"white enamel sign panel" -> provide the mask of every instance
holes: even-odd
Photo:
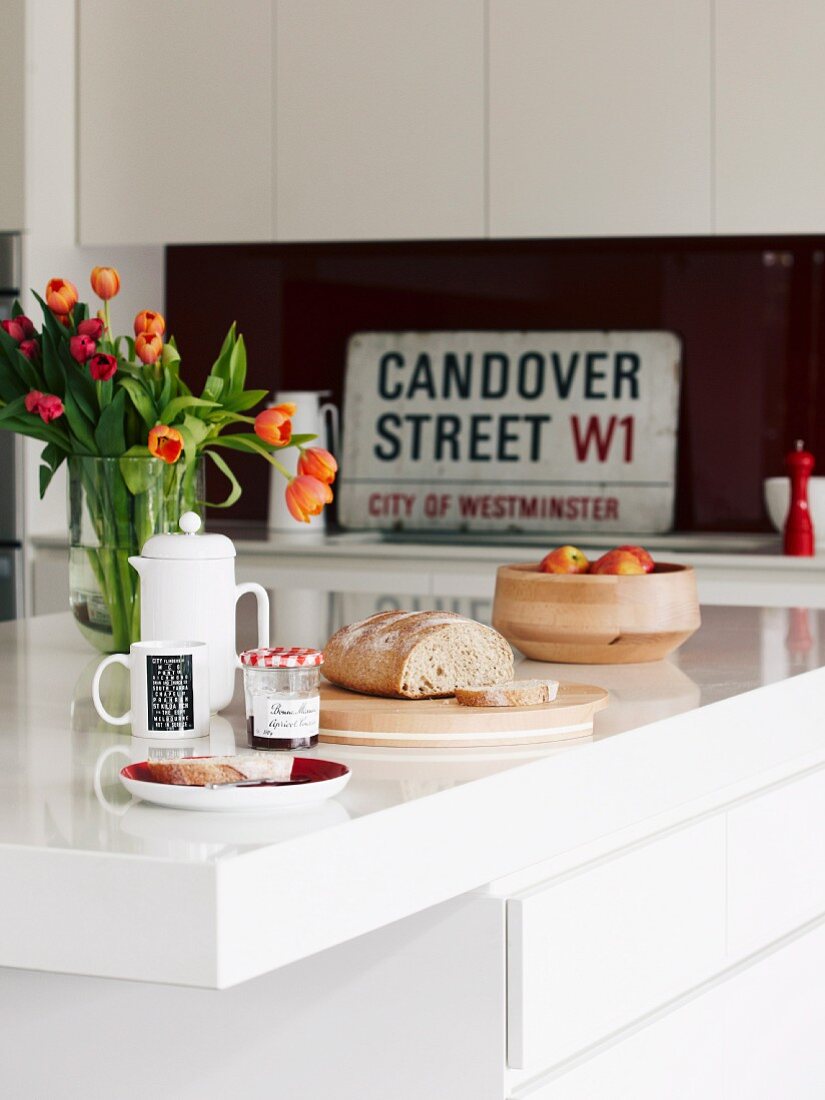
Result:
[[[359,333],[351,338],[348,349],[344,411],[344,442],[338,491],[340,521],[349,528],[531,532],[602,532],[662,533],[673,528],[681,344],[670,332],[462,332]]]

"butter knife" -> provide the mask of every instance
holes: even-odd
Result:
[[[229,781],[221,783],[213,783],[205,784],[205,788],[211,790],[257,786],[286,786],[297,785],[309,782],[310,776],[302,776],[292,779],[247,779],[236,781]]]

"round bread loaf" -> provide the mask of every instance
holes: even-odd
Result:
[[[429,611],[425,612],[387,611],[342,628],[325,644],[323,672],[328,680],[348,689],[378,696],[417,699],[451,696],[460,687],[492,685],[512,680],[514,670],[512,650],[507,642],[496,630],[454,613]]]

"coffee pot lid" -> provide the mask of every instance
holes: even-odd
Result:
[[[143,546],[141,557],[157,559],[194,560],[208,560],[232,558],[236,556],[234,544],[227,536],[215,533],[207,534],[197,534],[201,526],[201,519],[196,513],[189,511],[180,516],[179,524],[182,533],[160,534],[150,537]]]

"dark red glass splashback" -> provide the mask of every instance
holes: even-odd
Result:
[[[684,343],[677,493],[677,527],[682,530],[747,531],[770,529],[762,505],[762,478],[783,472],[783,455],[795,438],[803,438],[825,468],[825,418],[818,399],[825,384],[822,343],[825,237],[593,241],[471,241],[209,246],[175,246],[167,249],[166,316],[183,352],[188,377],[204,377],[231,320],[237,320],[249,350],[249,384],[259,388],[332,389],[340,399],[347,340],[355,331],[414,329],[663,329],[675,331]],[[245,488],[232,518],[261,521],[266,516],[269,467],[251,458],[233,455],[233,465]]]

